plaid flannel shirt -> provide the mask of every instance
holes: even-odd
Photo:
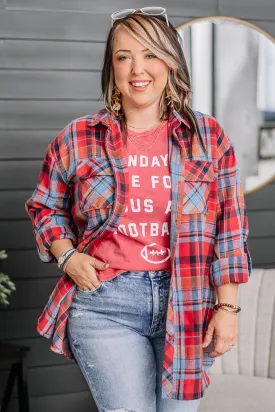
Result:
[[[210,381],[207,370],[216,359],[208,356],[213,348],[213,342],[206,348],[202,348],[203,336],[212,317],[217,296],[216,287],[230,282],[243,283],[248,281],[252,268],[251,257],[247,245],[248,223],[242,187],[233,145],[214,117],[195,111],[201,134],[208,151],[206,156],[195,133],[192,142],[187,130],[191,127],[178,111],[172,111],[169,116],[171,131],[169,138],[169,151],[171,186],[171,219],[170,238],[171,260],[171,278],[166,325],[165,348],[162,377],[162,398],[189,400],[201,398]],[[31,220],[39,257],[43,262],[56,263],[56,259],[50,251],[51,241],[64,238],[70,239],[79,252],[90,254],[93,246],[107,236],[112,236],[128,203],[129,181],[127,166],[127,154],[122,141],[119,124],[114,115],[105,108],[96,113],[76,119],[66,126],[48,146],[40,173],[37,186],[32,195],[25,203],[25,208]],[[37,331],[43,336],[51,339],[51,350],[64,355],[69,359],[74,359],[68,343],[66,325],[76,286],[73,280],[65,273],[57,283],[37,323]],[[192,144],[192,158],[189,150]]]

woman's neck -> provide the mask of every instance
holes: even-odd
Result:
[[[157,103],[147,107],[135,108],[137,107],[127,107],[127,105],[123,105],[123,110],[125,114],[125,117],[128,129],[132,129],[137,131],[140,130],[140,131],[155,127],[160,121],[160,114],[158,105],[158,101]]]

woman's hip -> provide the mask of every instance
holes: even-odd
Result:
[[[163,270],[159,271],[127,271],[110,280],[102,282],[99,287],[91,291],[83,291],[77,286],[75,294],[70,308],[69,319],[70,327],[74,329],[81,335],[87,330],[91,333],[106,329],[116,329],[119,324],[133,329],[142,335],[150,337],[159,336],[165,332],[168,298],[170,286],[170,273],[166,271]]]

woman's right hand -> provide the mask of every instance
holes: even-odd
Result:
[[[93,290],[99,286],[102,282],[98,280],[96,269],[104,270],[108,268],[110,264],[106,264],[86,254],[77,252],[69,260],[66,266],[65,271],[82,290]]]

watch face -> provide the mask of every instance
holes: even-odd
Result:
[[[60,267],[64,262],[64,257],[61,257],[58,262],[58,266]]]
[[[58,260],[58,267],[61,268],[61,266],[64,262],[66,259],[68,255],[68,252],[65,256],[61,256]]]

